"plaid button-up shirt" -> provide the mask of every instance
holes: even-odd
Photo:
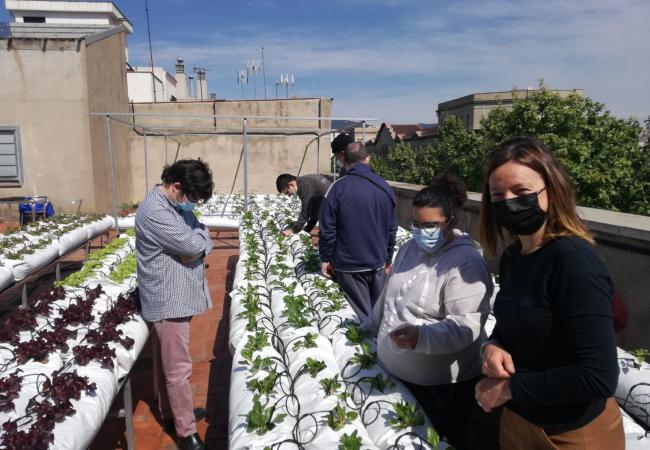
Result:
[[[135,222],[136,238],[137,272],[143,318],[151,322],[167,319],[192,316],[211,308],[212,304],[204,272],[204,261],[202,257],[190,264],[181,263],[180,256],[206,255],[213,249],[213,242],[207,229],[188,211],[178,212],[157,185],[146,197],[137,210]]]

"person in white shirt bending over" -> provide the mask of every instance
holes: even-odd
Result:
[[[377,346],[379,360],[388,371],[403,381],[412,392],[429,417],[437,432],[459,450],[474,447],[467,444],[471,417],[481,414],[474,401],[474,387],[481,375],[480,346],[487,339],[484,327],[489,311],[489,302],[493,289],[492,277],[478,244],[467,235],[454,228],[467,196],[464,181],[449,175],[442,175],[434,179],[432,184],[418,192],[414,199],[412,211],[412,239],[402,246],[396,257],[390,277],[373,311],[362,326],[367,329],[378,329]]]

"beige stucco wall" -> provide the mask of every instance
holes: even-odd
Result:
[[[88,45],[86,49],[87,61],[88,104],[90,112],[128,112],[128,93],[126,77],[125,56],[125,33],[119,33]],[[92,161],[92,170],[94,182],[94,207],[95,211],[112,212],[112,197],[107,135],[105,118],[94,116],[89,118]],[[117,204],[128,201],[132,196],[132,182],[130,177],[123,175],[131,173],[131,165],[129,155],[129,128],[119,122],[111,121],[111,145],[117,182],[116,187]]]
[[[24,181],[22,186],[17,188],[0,188],[0,196],[48,195],[56,207],[60,202],[84,197],[87,202],[85,206],[94,207],[94,192],[90,145],[85,51],[82,44],[77,52],[77,41],[48,41],[46,50],[42,51],[40,40],[16,40],[12,41],[12,48],[7,51],[7,40],[0,40],[0,125],[20,126]]]
[[[57,208],[64,202],[83,199],[82,211],[109,211],[111,206],[105,126],[103,119],[90,117],[90,111],[127,111],[128,107],[125,73],[124,33],[118,33],[86,46],[84,40],[48,40],[43,52],[43,40],[13,39],[10,48],[6,40],[0,40],[0,111],[0,125],[20,126],[24,181],[21,187],[0,188],[0,196],[47,195]],[[129,173],[127,127],[113,126],[113,146],[117,163],[117,173]],[[130,177],[122,177],[124,181],[118,184],[120,198],[131,198]]]
[[[157,125],[198,126],[205,133],[226,132],[230,135],[218,135],[210,134],[195,136],[184,134],[189,128],[177,130],[178,136],[167,138],[167,161],[171,163],[176,159],[199,157],[209,164],[214,174],[216,192],[243,191],[243,162],[237,171],[243,144],[241,119],[217,119],[216,126],[214,118],[199,118],[195,116],[206,115],[316,117],[329,117],[331,113],[331,99],[291,99],[286,100],[246,101],[218,101],[134,104],[134,112],[139,113],[193,115],[195,118],[139,117],[135,120],[139,124]],[[249,190],[264,193],[275,192],[275,178],[281,173],[305,174],[317,172],[317,140],[315,135],[284,136],[256,135],[255,132],[271,132],[273,127],[279,132],[317,131],[322,128],[320,143],[320,172],[329,172],[331,154],[330,145],[329,121],[265,119],[248,119],[249,138],[248,142]],[[145,196],[144,138],[140,129],[130,133],[133,201],[141,200]],[[160,175],[165,163],[165,138],[151,135],[155,130],[149,129],[147,139],[148,190],[160,181]]]

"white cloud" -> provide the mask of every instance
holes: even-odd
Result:
[[[390,23],[373,22],[370,15],[368,23],[325,34],[310,24],[300,24],[282,29],[263,24],[234,28],[226,32],[210,35],[192,44],[159,41],[154,43],[155,58],[170,67],[176,57],[182,57],[190,64],[203,65],[212,69],[209,79],[232,80],[232,85],[217,87],[218,91],[237,96],[238,88],[234,83],[235,70],[244,66],[247,59],[259,58],[259,49],[264,44],[268,80],[275,80],[280,72],[296,74],[297,80],[311,80],[312,85],[298,90],[305,96],[318,85],[330,86],[333,91],[319,95],[336,97],[336,115],[382,114],[394,121],[431,121],[438,102],[473,92],[499,90],[536,85],[538,77],[543,77],[548,85],[557,88],[585,88],[588,96],[605,103],[616,115],[645,117],[650,114],[650,59],[646,56],[650,37],[650,3],[646,0],[623,0],[616,2],[605,0],[551,0],[536,2],[517,0],[436,2],[412,2],[407,5],[393,0],[379,0],[382,6],[395,8],[396,12]],[[146,60],[147,46],[141,41],[130,46],[132,60]],[[371,9],[373,1],[362,6]],[[353,0],[357,5],[368,0]]]

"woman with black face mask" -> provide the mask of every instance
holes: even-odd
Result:
[[[514,138],[503,143],[489,154],[481,209],[480,230],[481,241],[486,251],[494,253],[499,243],[505,243],[503,228],[509,232],[514,241],[503,253],[500,263],[500,289],[493,308],[497,323],[493,333],[481,350],[485,378],[476,385],[476,401],[487,413],[503,405],[500,430],[500,448],[505,449],[624,449],[624,436],[620,412],[613,397],[618,379],[617,355],[611,311],[612,285],[608,271],[595,250],[593,238],[577,214],[574,190],[566,174],[541,142],[530,138]]]

